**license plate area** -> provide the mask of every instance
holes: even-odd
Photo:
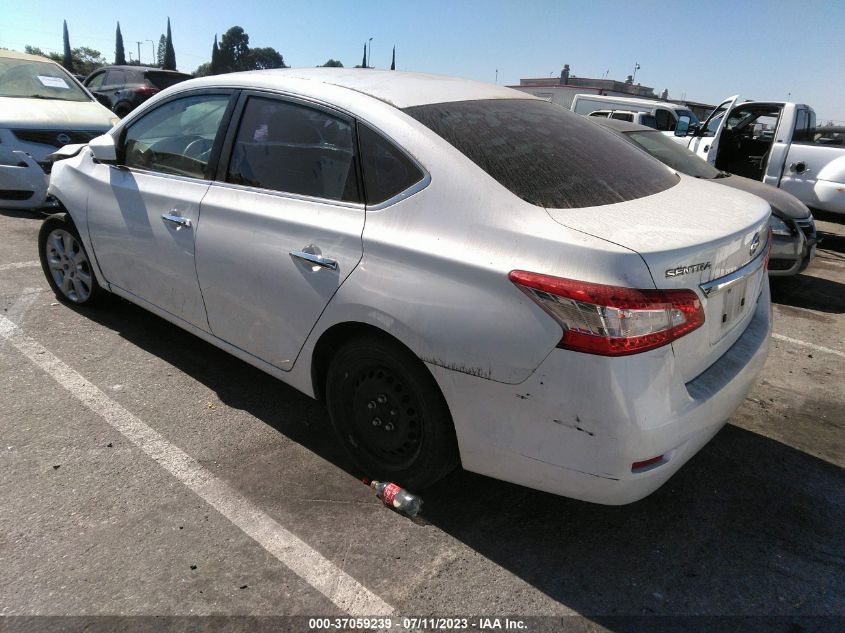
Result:
[[[761,287],[762,278],[765,274],[765,269],[761,267],[753,273],[739,280],[735,283],[717,294],[708,298],[707,318],[711,321],[709,330],[711,345],[719,342],[729,334],[739,325],[745,322],[752,311]]]

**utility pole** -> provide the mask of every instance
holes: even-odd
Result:
[[[141,58],[141,52],[140,48],[142,43],[141,41],[137,41],[138,53],[138,59],[140,64]]]

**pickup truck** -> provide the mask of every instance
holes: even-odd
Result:
[[[687,117],[681,116],[673,133],[675,139],[720,170],[760,181],[780,188],[792,194],[811,208],[845,214],[845,146],[821,143],[816,138],[816,114],[809,105],[787,102],[739,101],[738,95],[726,100],[713,110],[703,124],[697,125]]]

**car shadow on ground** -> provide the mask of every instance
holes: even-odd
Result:
[[[845,312],[845,284],[828,279],[804,274],[800,274],[790,277],[784,277],[770,278],[771,299],[773,303],[823,312],[840,314]]]
[[[606,507],[563,498],[458,470],[422,494],[425,503],[420,523],[435,526],[560,603],[617,632],[659,629],[640,629],[628,616],[711,614],[764,614],[792,617],[845,612],[840,599],[845,593],[845,559],[842,547],[842,527],[845,523],[845,470],[766,437],[729,425],[667,484],[647,499],[625,507]],[[108,310],[78,310],[215,391],[223,403],[245,411],[350,474],[359,476],[329,431],[328,415],[322,405],[218,349],[123,301],[115,300]],[[765,631],[806,631],[814,628],[781,628],[781,620],[765,624]],[[697,630],[689,622],[671,630]],[[717,622],[711,630],[729,630]],[[758,630],[749,624],[741,630]]]

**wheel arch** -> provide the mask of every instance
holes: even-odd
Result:
[[[325,388],[328,370],[329,366],[334,355],[345,343],[356,338],[368,336],[374,336],[390,342],[400,347],[419,360],[425,367],[425,364],[416,353],[401,340],[389,332],[372,324],[358,321],[345,321],[333,325],[320,334],[311,355],[311,380],[314,397],[321,402],[325,400]],[[437,383],[432,374],[432,379]]]

